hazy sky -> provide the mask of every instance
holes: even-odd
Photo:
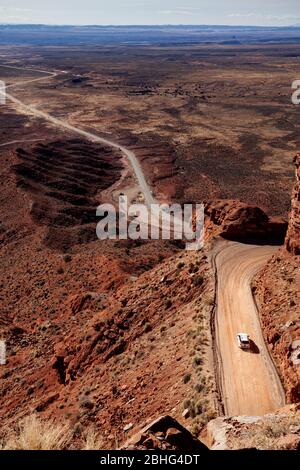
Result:
[[[300,23],[300,0],[182,0],[0,0],[0,23],[36,23],[59,24],[216,24],[247,25],[291,25]]]

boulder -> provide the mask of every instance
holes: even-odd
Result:
[[[204,444],[197,439],[193,437],[191,433],[173,418],[167,415],[157,419],[146,426],[137,434],[131,438],[122,446],[121,450],[148,450],[153,449],[172,450],[200,452],[208,449]]]

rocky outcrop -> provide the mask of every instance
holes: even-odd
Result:
[[[162,416],[143,428],[139,433],[134,436],[122,446],[122,450],[175,450],[189,452],[198,452],[208,450],[208,448],[197,439],[193,437],[191,433],[172,417],[167,415],[168,416]]]
[[[296,173],[296,180],[294,188],[292,195],[292,202],[287,235],[285,244],[288,251],[295,255],[300,255],[300,153],[295,157]]]
[[[236,200],[219,200],[207,204],[205,208],[206,222],[206,234],[207,238],[219,235],[227,239],[247,242],[270,242],[283,243],[287,228],[287,224],[281,217],[269,217],[263,210],[258,207],[249,205]]]
[[[208,445],[211,450],[300,450],[300,405],[293,405],[295,406],[286,407],[275,413],[262,416],[256,416],[220,417],[209,422],[206,428],[202,433],[202,437]]]

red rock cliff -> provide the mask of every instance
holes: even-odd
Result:
[[[296,171],[296,181],[294,189],[292,195],[292,206],[289,219],[289,225],[285,244],[288,251],[296,255],[300,255],[300,153],[295,157]]]
[[[299,288],[300,282],[299,258],[300,250],[300,212],[299,195],[300,153],[295,157],[296,169],[296,181],[292,196],[292,204],[285,244],[272,258],[259,274],[254,283],[256,295],[260,308],[261,320],[265,338],[279,371],[286,393],[287,403],[300,403],[300,327],[299,316],[300,294]]]

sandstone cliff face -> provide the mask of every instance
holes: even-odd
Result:
[[[296,255],[300,255],[300,153],[295,157],[296,171],[296,181],[292,196],[292,206],[289,221],[289,225],[286,240],[286,247],[288,251]]]

